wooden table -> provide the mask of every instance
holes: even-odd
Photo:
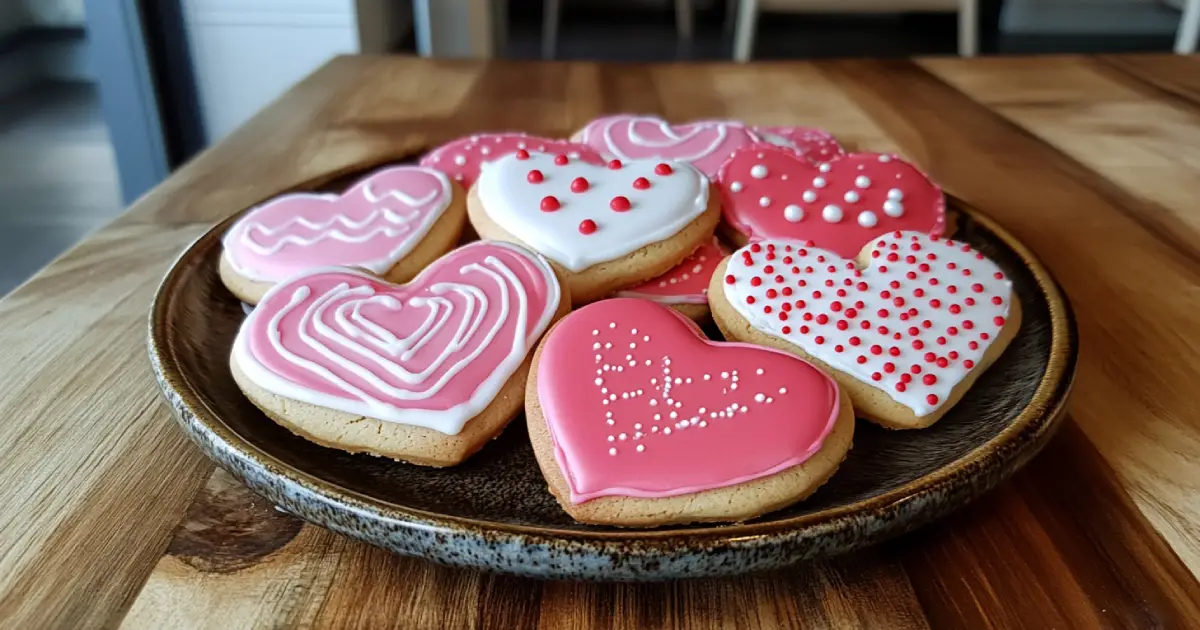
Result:
[[[237,132],[181,169],[112,224],[78,245],[0,304],[0,628],[220,628],[331,626],[442,628],[864,627],[901,628],[1200,627],[1200,338],[1200,57],[1120,56],[716,65],[636,65],[434,62],[400,58],[340,58],[321,69]],[[654,585],[604,585],[532,581],[433,566],[365,546],[281,514],[210,464],[176,427],[149,374],[144,345],[148,304],[159,279],[178,252],[222,217],[326,172],[406,154],[436,141],[480,130],[517,129],[565,137],[593,116],[616,111],[656,112],[671,119],[736,118],[763,124],[817,124],[858,148],[899,152],[921,164],[948,189],[1001,221],[1046,261],[1074,302],[1084,346],[1069,420],[1045,453],[1008,483],[946,520],[871,550],[767,577]]]

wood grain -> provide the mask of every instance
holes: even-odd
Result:
[[[257,628],[266,627],[542,628],[818,628],[1199,627],[1200,509],[1195,462],[1200,456],[1198,380],[1200,247],[1196,58],[1120,57],[805,63],[648,65],[434,62],[397,58],[338,58],[304,81],[225,141],[200,155],[113,224],[64,256],[1,303],[0,364],[0,611],[1,627]],[[873,549],[782,573],[741,579],[635,585],[538,582],[438,567],[366,547],[284,515],[208,464],[170,422],[148,373],[143,345],[146,309],[158,279],[174,255],[209,224],[287,187],[406,155],[462,133],[506,128],[566,136],[595,115],[619,111],[661,113],[674,119],[731,117],[761,124],[800,123],[825,127],[857,148],[899,152],[922,164],[951,191],[998,219],[1046,260],[1075,304],[1084,343],[1070,422],[1040,458],[1010,482],[954,516]]]

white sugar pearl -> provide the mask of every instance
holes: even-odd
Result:
[[[871,181],[868,177],[864,176],[858,176],[855,181],[855,185],[860,188],[867,188],[871,185]]]
[[[465,165],[467,161],[466,157],[462,155],[457,155],[454,160],[455,164],[460,166]]]
[[[831,170],[831,164],[827,163],[824,163],[819,166],[819,171],[823,173],[829,173]]]
[[[766,178],[768,174],[768,170],[766,166],[761,164],[753,166],[750,172],[751,176],[757,179],[762,179]]]
[[[904,192],[897,188],[893,188],[888,191],[887,196],[888,200],[902,201],[904,198]]]
[[[615,448],[610,448],[609,451],[610,456],[615,456],[617,453],[617,449]]]
[[[637,452],[642,452],[645,450],[645,446],[641,444],[639,444],[636,448]]]
[[[764,402],[766,398],[764,394],[760,393],[759,393],[755,395],[754,399],[755,401],[760,403]]]
[[[886,155],[880,155],[879,157],[879,161],[884,163],[889,162],[892,160],[892,156],[888,155],[884,154]]]
[[[843,212],[840,207],[831,204],[825,207],[822,212],[822,216],[827,222],[834,223],[840,222],[843,218]]]
[[[848,203],[856,203],[860,198],[859,193],[853,190],[845,193],[844,200]]]
[[[817,193],[811,190],[807,190],[801,195],[804,202],[811,203],[817,200]]]
[[[863,227],[868,228],[874,227],[877,223],[877,217],[874,212],[868,211],[864,211],[859,214],[857,218],[858,224]]]
[[[904,213],[904,209],[902,203],[894,200],[889,200],[884,203],[883,208],[884,213],[891,217],[901,217]]]
[[[780,388],[779,393],[780,394],[782,395],[787,393],[787,389],[785,388]]]
[[[801,221],[804,217],[804,212],[798,205],[788,205],[784,211],[784,216],[786,220],[793,223]]]
[[[767,207],[771,204],[771,198],[764,196],[759,199],[759,205],[764,208]]]
[[[762,368],[758,368],[756,371],[756,375],[762,375],[764,374],[764,370]]]
[[[743,183],[736,181],[731,183],[730,188],[733,192],[739,192],[743,190]]]
[[[822,188],[826,186],[826,180],[822,177],[815,177],[812,183],[815,188]]]

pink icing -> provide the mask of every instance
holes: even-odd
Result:
[[[573,504],[604,496],[669,497],[738,484],[773,474],[802,463],[819,450],[838,418],[838,389],[835,382],[815,367],[791,355],[750,344],[709,342],[691,322],[671,309],[646,300],[619,298],[593,303],[567,316],[545,342],[538,368],[538,396],[554,442],[556,458],[568,482]]]
[[[723,162],[737,149],[753,145],[758,139],[740,123],[728,121],[701,121],[673,126],[660,118],[631,115],[615,115],[592,120],[582,131],[582,141],[602,154],[624,160],[635,159],[670,159],[688,162],[709,177],[713,177]]]
[[[476,181],[484,164],[523,149],[547,153],[561,153],[579,157],[583,161],[594,164],[604,164],[603,158],[583,144],[516,133],[498,133],[494,134],[481,134],[460,138],[435,149],[422,158],[420,165],[436,169],[468,188]]]
[[[843,257],[852,258],[872,239],[892,231],[915,231],[941,235],[945,228],[945,201],[941,190],[914,166],[894,156],[869,153],[851,154],[821,165],[811,163],[787,149],[759,147],[739,151],[722,167],[718,179],[723,198],[723,216],[733,227],[754,240],[774,239],[811,240],[818,247],[832,251]]]
[[[727,255],[724,249],[714,237],[711,242],[701,246],[690,256],[670,271],[641,285],[619,292],[620,297],[638,297],[664,303],[678,303],[707,304],[707,292],[709,280],[719,263]]]
[[[462,425],[488,405],[546,327],[559,304],[559,287],[546,261],[514,245],[481,241],[462,247],[441,258],[407,285],[392,285],[366,274],[338,268],[316,270],[274,286],[244,323],[235,346],[240,365],[256,384],[283,396],[355,414],[432,428],[451,435],[460,432]]]
[[[790,148],[815,163],[826,162],[845,155],[845,150],[832,135],[823,129],[808,127],[779,127],[755,126],[750,129],[765,142],[769,144]]]
[[[361,180],[341,195],[304,193],[283,195],[252,209],[233,226],[223,239],[224,254],[231,265],[242,275],[255,280],[275,282],[301,271],[327,265],[342,265],[362,267],[376,273],[384,273],[412,250],[452,200],[452,186],[444,176],[432,170],[413,166],[398,166],[380,170]]]

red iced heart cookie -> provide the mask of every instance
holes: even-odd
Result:
[[[725,250],[715,238],[708,243],[702,246],[680,264],[672,270],[641,285],[619,292],[617,296],[640,298],[667,304],[707,304],[707,291],[712,274],[726,254]]]
[[[433,429],[448,435],[459,434],[466,422],[485,409],[522,362],[559,307],[559,286],[547,261],[515,245],[481,241],[457,249],[434,263],[407,285],[393,285],[366,274],[340,268],[319,269],[274,286],[246,319],[233,346],[236,363],[254,385],[279,396],[365,417]]]
[[[304,270],[327,265],[357,266],[381,275],[393,267],[417,245],[450,204],[453,196],[452,186],[444,175],[434,170],[413,166],[383,168],[361,180],[341,195],[301,193],[281,196],[251,210],[232,227],[223,240],[225,258],[240,276],[256,281],[275,282]]]
[[[675,126],[657,117],[630,115],[617,115],[599,118],[589,123],[578,135],[579,140],[602,154],[624,160],[643,159],[668,159],[688,162],[709,177],[713,177],[723,162],[737,149],[753,145],[759,139],[740,123],[729,121],[698,121]]]
[[[894,156],[869,153],[855,153],[820,165],[811,163],[786,149],[759,147],[739,151],[722,166],[718,179],[723,196],[725,220],[750,240],[787,239],[803,241],[812,240],[818,247],[832,251],[843,257],[852,258],[872,239],[892,231],[909,229],[941,236],[945,227],[945,201],[941,190],[912,165]]]
[[[830,252],[790,241],[765,241],[746,246],[731,255],[721,284],[726,301],[756,330],[787,341],[834,369],[882,391],[921,418],[940,410],[956,386],[982,365],[984,356],[1008,321],[1013,303],[1012,284],[994,263],[962,243],[917,232],[895,232],[871,242],[867,267],[859,271],[855,262]]]
[[[495,134],[478,134],[452,141],[435,149],[422,158],[420,165],[439,170],[468,188],[476,181],[484,164],[521,150],[560,153],[594,164],[603,164],[603,158],[586,146],[571,142],[516,133],[499,133]]]
[[[845,151],[835,138],[825,130],[809,127],[771,127],[755,126],[750,129],[763,141],[769,144],[791,149],[815,163],[820,163],[830,161],[844,155]]]
[[[839,416],[839,391],[834,381],[813,366],[788,354],[751,345],[708,341],[685,317],[647,300],[613,299],[591,304],[565,317],[543,344],[537,366],[537,399],[553,440],[555,459],[569,485],[570,501],[576,504],[604,496],[662,498],[734,485],[771,475],[803,463],[819,451]]]

